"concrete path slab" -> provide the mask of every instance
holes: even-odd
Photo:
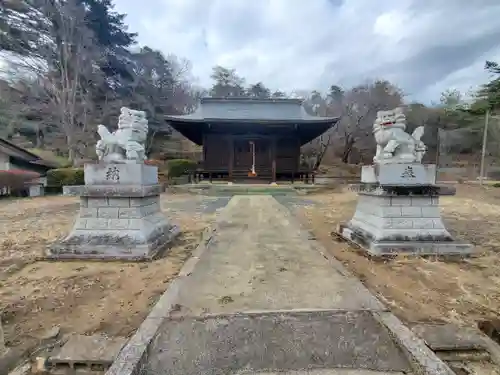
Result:
[[[368,370],[358,369],[313,369],[311,370],[288,371],[282,372],[270,372],[266,371],[262,372],[235,372],[234,375],[405,375],[401,372],[388,372]]]
[[[356,279],[348,274],[338,262],[328,257],[292,216],[291,210],[284,207],[273,196],[234,196],[219,214],[209,242],[203,241],[137,332],[127,344],[107,374],[111,375],[210,374],[267,374],[364,375],[403,374],[453,375],[452,371],[441,361],[394,316]]]
[[[250,310],[316,309],[329,309],[358,310],[363,309],[380,310],[385,308],[356,280],[346,278],[330,266],[323,256],[309,245],[298,225],[290,217],[291,213],[282,207],[272,196],[235,196],[222,211],[217,230],[208,250],[203,254],[185,287],[180,293],[179,303],[182,307],[184,313],[191,314],[240,312]]]
[[[393,371],[410,372],[411,368],[404,355],[390,337],[387,331],[375,321],[369,312],[349,313],[315,312],[311,313],[278,313],[247,316],[243,314],[231,317],[187,318],[169,322],[156,338],[153,348],[159,350],[149,360],[149,373],[154,374],[229,374],[243,369],[262,370],[274,369],[295,371],[307,368],[361,368],[382,371]]]
[[[195,196],[194,195],[183,197],[180,199],[176,196],[175,199],[168,199],[172,197],[166,193],[165,198],[161,201],[162,205],[162,210],[168,214],[174,216],[179,212],[193,214],[213,214],[227,205],[231,197],[217,197]]]

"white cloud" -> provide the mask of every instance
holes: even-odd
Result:
[[[429,0],[387,0],[383,2],[367,0],[150,0],[139,2],[132,0],[118,0],[115,9],[128,14],[126,20],[131,30],[139,33],[138,41],[168,54],[172,53],[191,60],[194,74],[203,85],[210,86],[211,67],[218,64],[236,69],[249,82],[262,81],[271,88],[289,91],[296,89],[325,89],[332,84],[353,85],[369,78],[387,78],[399,85],[414,98],[425,101],[438,98],[440,92],[451,85],[463,89],[485,82],[484,61],[500,55],[500,3],[495,0],[454,0],[449,2]]]
[[[393,11],[386,12],[379,15],[376,19],[373,27],[374,33],[390,39],[394,42],[399,43],[405,36],[405,31],[407,31],[407,22],[409,21],[407,16],[405,13],[398,10],[391,10]]]

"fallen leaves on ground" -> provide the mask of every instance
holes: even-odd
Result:
[[[88,333],[102,333],[119,336],[128,336],[137,329],[153,305],[179,271],[183,264],[200,241],[203,232],[215,216],[180,211],[173,214],[172,220],[182,228],[182,234],[168,253],[164,257],[148,263],[98,262],[48,262],[38,260],[48,245],[69,233],[78,209],[78,198],[68,197],[40,197],[32,199],[6,199],[0,202],[0,287],[1,315],[8,345],[14,347],[28,347],[35,343],[55,325],[59,325],[63,332]],[[162,206],[176,200],[189,199],[180,195],[162,197]]]
[[[445,223],[450,232],[458,239],[474,244],[477,257],[456,261],[447,261],[429,258],[399,257],[393,260],[383,261],[370,260],[362,254],[353,250],[347,243],[333,241],[330,233],[335,230],[338,223],[349,221],[355,209],[356,194],[345,189],[340,192],[312,197],[321,204],[302,208],[299,216],[312,228],[314,233],[326,248],[364,282],[366,286],[391,308],[399,317],[408,322],[427,321],[440,322],[444,321],[464,325],[475,325],[478,320],[498,317],[500,309],[500,189],[466,185],[458,185],[456,196],[441,198],[441,209]]]

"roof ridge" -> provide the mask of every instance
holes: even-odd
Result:
[[[200,104],[212,102],[222,103],[227,102],[236,102],[259,103],[281,103],[298,104],[302,105],[304,101],[303,99],[293,98],[262,98],[240,97],[204,97],[200,99]]]

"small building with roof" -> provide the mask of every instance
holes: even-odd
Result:
[[[45,176],[48,170],[57,167],[54,163],[44,160],[39,156],[5,139],[0,138],[0,173],[5,177],[9,173],[33,172],[41,177],[32,181],[27,185],[26,190],[29,195],[33,196],[42,194],[43,186],[45,183]],[[7,186],[3,186],[4,181],[0,181],[0,195],[8,195],[10,190]]]
[[[226,178],[230,181],[252,178],[274,182],[278,179],[288,178],[293,180],[300,172],[300,148],[336,125],[339,119],[335,117],[323,117],[311,116],[306,112],[301,99],[261,99],[239,98],[203,98],[197,110],[191,114],[165,117],[169,125],[195,144],[203,146],[203,172],[210,176],[217,175]]]

